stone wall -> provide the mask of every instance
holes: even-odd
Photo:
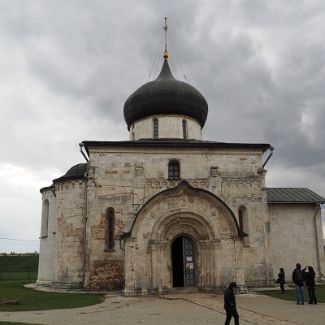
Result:
[[[38,276],[37,283],[44,285],[51,285],[53,277],[53,273],[54,263],[53,265],[54,252],[56,244],[56,200],[55,196],[53,192],[55,188],[48,188],[43,190],[42,191],[42,210],[44,206],[44,203],[47,199],[49,206],[48,213],[47,217],[42,211],[42,219],[41,223],[43,229],[44,223],[47,223],[47,231],[44,234],[44,229],[40,230],[40,249],[38,271]],[[46,221],[45,218],[47,218],[47,222]]]
[[[76,288],[82,287],[83,277],[84,236],[84,220],[86,204],[85,195],[86,182],[83,180],[66,180],[60,182],[55,185],[56,201],[56,244],[54,262],[55,267],[53,271],[53,286]]]
[[[90,149],[90,172],[88,184],[88,216],[87,239],[88,243],[87,262],[87,284],[88,288],[104,286],[110,286],[110,279],[120,279],[116,282],[122,283],[126,272],[130,267],[125,270],[104,264],[106,279],[95,270],[104,261],[124,261],[124,252],[119,239],[122,234],[131,230],[135,217],[144,204],[159,193],[169,188],[174,188],[179,185],[180,181],[168,180],[168,163],[170,159],[176,159],[180,162],[181,178],[186,180],[190,186],[211,192],[223,201],[231,210],[234,215],[238,220],[238,209],[243,206],[247,209],[249,234],[249,245],[240,249],[236,252],[236,259],[242,259],[248,272],[239,269],[238,273],[246,277],[246,282],[267,284],[273,276],[273,271],[271,263],[270,252],[267,248],[269,223],[264,185],[264,173],[261,169],[262,151],[250,149],[163,149],[158,147],[153,149],[129,148],[102,148]],[[110,207],[114,209],[116,222],[115,237],[116,243],[114,251],[105,252],[105,238],[102,232],[104,212]],[[226,256],[219,255],[212,258],[221,265],[226,261]],[[139,241],[143,238],[136,238],[135,242]],[[228,269],[224,274],[231,274]],[[234,263],[227,262],[226,266]],[[141,264],[140,259],[136,264]]]
[[[286,279],[288,282],[292,281],[291,275],[296,263],[300,263],[304,267],[310,265],[314,267],[317,278],[323,277],[325,270],[323,235],[321,219],[321,213],[318,205],[308,204],[269,204],[269,210],[271,225],[271,244],[273,255],[273,264],[275,277],[279,272],[279,268],[283,267],[286,274]],[[317,236],[315,235],[317,231]]]
[[[133,215],[132,194],[132,189],[131,184],[134,182],[130,176],[130,167],[127,163],[122,170],[116,161],[112,161],[111,169],[105,168],[106,159],[102,158],[107,156],[100,153],[97,167],[95,167],[92,160],[88,173],[87,194],[87,216],[88,220],[87,227],[86,277],[84,286],[88,289],[94,289],[98,290],[103,289],[121,289],[124,285],[124,252],[121,246],[120,238],[124,231],[125,227],[125,222]],[[106,228],[105,219],[107,211],[110,207],[114,210],[115,227],[114,232],[114,248],[107,250],[106,245]],[[104,185],[109,180],[109,186]]]
[[[124,260],[122,259],[119,260],[110,258],[108,254],[108,260],[95,260],[92,264],[91,268],[89,271],[89,283],[86,289],[93,290],[100,290],[105,289],[116,290],[124,288],[124,276],[123,278],[124,270]]]
[[[265,171],[261,168],[263,151],[252,149],[157,148],[89,148],[90,159],[87,180],[67,180],[56,183],[55,188],[42,189],[42,202],[49,202],[47,235],[41,235],[38,283],[70,287],[81,287],[85,279],[85,288],[93,290],[126,288],[126,293],[152,293],[168,291],[172,288],[171,245],[174,239],[181,235],[186,235],[193,239],[195,245],[196,271],[196,286],[206,290],[224,286],[235,279],[242,286],[262,286],[273,284],[279,268],[284,266],[288,280],[296,263],[300,262],[303,266],[313,265],[318,277],[322,277],[325,267],[321,218],[318,205],[295,205],[267,204],[265,185]],[[114,247],[107,249],[107,211],[111,208],[114,212]],[[180,162],[180,180],[168,180],[168,162],[174,158]],[[245,241],[239,235],[239,210],[245,211]]]
[[[195,254],[195,260],[196,286],[201,289],[212,289],[216,287],[225,286],[230,281],[236,279],[240,285],[244,285],[243,270],[241,258],[236,259],[234,255],[241,254],[241,247],[236,248],[239,239],[235,218],[223,203],[207,192],[192,188],[187,183],[183,182],[176,188],[163,192],[148,202],[141,210],[137,216],[130,237],[126,239],[125,247],[126,269],[126,293],[132,294],[141,290],[145,292],[159,292],[170,291],[173,286],[172,280],[171,249],[172,242],[179,236],[185,234],[193,239],[196,247]]]

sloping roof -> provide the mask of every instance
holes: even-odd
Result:
[[[308,188],[267,188],[267,199],[268,203],[284,203],[282,204],[295,203],[299,204],[303,203],[307,204],[318,203],[325,203],[325,198],[322,197]]]
[[[59,181],[74,179],[78,179],[85,178],[85,174],[87,170],[87,163],[82,163],[75,165],[68,170],[65,175],[53,180],[53,183],[55,183]]]

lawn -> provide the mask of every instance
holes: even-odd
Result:
[[[270,290],[259,292],[261,293],[268,296],[285,300],[290,300],[294,301],[296,300],[295,289],[291,288],[289,289],[291,290],[286,290],[286,294],[281,294],[280,289],[278,290]],[[325,286],[317,286],[316,289],[316,295],[318,302],[325,303]],[[305,288],[304,293],[305,298],[305,302],[308,303],[309,298],[308,294],[308,290],[309,289]]]
[[[0,281],[0,311],[19,311],[38,310],[57,309],[83,307],[96,304],[102,302],[104,299],[104,294],[78,293],[59,293],[35,291],[35,290],[23,287],[26,282],[18,281]],[[9,300],[18,300],[19,304],[15,305],[3,305],[2,303]]]

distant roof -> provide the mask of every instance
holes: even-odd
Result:
[[[325,203],[325,198],[318,195],[318,194],[307,188],[267,188],[267,199],[268,203],[281,203],[285,204],[294,203],[300,204]]]
[[[59,178],[53,180],[53,183],[60,181],[72,179],[76,179],[85,178],[85,174],[87,170],[87,163],[81,163],[76,165],[75,165],[68,170],[65,175],[64,175]]]
[[[73,166],[62,176],[53,180],[53,182],[51,186],[44,187],[40,189],[40,191],[41,193],[46,190],[51,190],[55,188],[55,183],[62,181],[77,179],[81,179],[85,178],[85,174],[87,171],[87,163],[81,163]]]

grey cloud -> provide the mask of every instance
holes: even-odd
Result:
[[[6,141],[2,148],[0,162],[22,167],[39,176],[44,187],[73,165],[84,160],[79,152],[78,143],[83,140],[119,140],[128,138],[123,116],[123,104],[130,94],[149,79],[149,73],[152,68],[151,80],[156,77],[162,65],[163,17],[169,16],[170,61],[174,76],[182,80],[185,73],[189,83],[198,88],[208,100],[209,114],[204,133],[206,139],[233,142],[264,142],[273,144],[277,150],[268,164],[270,186],[309,186],[325,196],[325,151],[322,146],[325,136],[324,92],[325,74],[325,46],[323,40],[325,5],[322,1],[233,1],[226,0],[218,1],[107,1],[61,1],[0,2],[0,36],[5,49],[0,51],[0,111],[0,136]],[[26,193],[22,193],[22,199],[30,199]],[[29,216],[35,220],[39,221],[39,216]]]

